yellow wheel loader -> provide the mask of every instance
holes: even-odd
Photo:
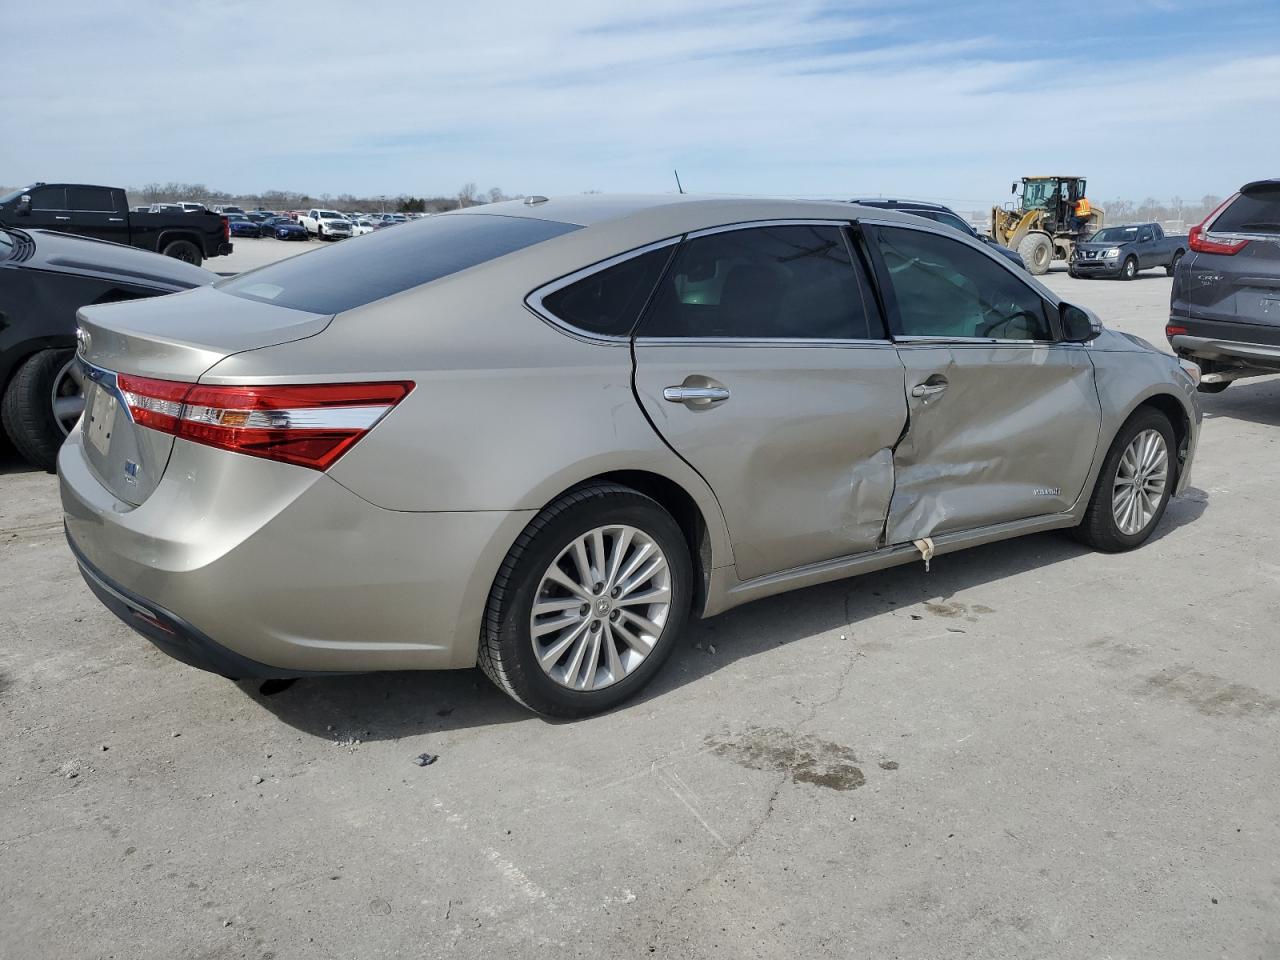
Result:
[[[1044,275],[1054,259],[1070,260],[1076,243],[1085,239],[1103,226],[1103,211],[1089,202],[1085,195],[1086,179],[1070,176],[1025,177],[1011,186],[1018,203],[992,208],[992,235],[996,242],[1019,253],[1028,271],[1035,275]]]

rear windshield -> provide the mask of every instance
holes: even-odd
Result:
[[[1213,232],[1255,232],[1280,233],[1280,185],[1266,185],[1241,195],[1214,221],[1211,228]]]
[[[293,257],[219,284],[218,289],[234,295],[319,314],[332,314],[345,311],[435,280],[575,230],[577,225],[545,220],[489,214],[470,214],[436,217],[420,221],[402,231],[380,231],[352,238],[338,245]]]

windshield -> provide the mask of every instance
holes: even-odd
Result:
[[[319,211],[317,217],[323,219],[343,219],[342,215],[334,211]]]
[[[1133,241],[1138,238],[1139,226],[1122,226],[1102,229],[1089,238],[1089,242],[1110,243],[1123,243]]]
[[[14,190],[0,197],[0,204],[7,203],[31,191],[34,188],[29,186]]]
[[[1057,190],[1057,181],[1050,179],[1048,180],[1030,180],[1024,182],[1023,203],[1024,209],[1047,209],[1053,204]]]

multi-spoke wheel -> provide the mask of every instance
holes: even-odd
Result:
[[[1101,550],[1116,551],[1131,549],[1145,542],[1154,530],[1163,514],[1176,481],[1176,446],[1172,426],[1164,414],[1151,408],[1141,408],[1121,429],[1108,453],[1083,520],[1076,532],[1080,539]]]
[[[492,589],[480,646],[480,665],[501,688],[532,709],[554,716],[579,716],[607,709],[630,697],[650,680],[670,651],[687,614],[691,587],[691,564],[683,533],[669,514],[655,501],[626,487],[600,483],[573,491],[543,510],[525,530],[507,557]]]
[[[84,410],[83,388],[72,350],[43,350],[26,359],[18,369],[5,389],[0,409],[0,421],[13,444],[27,460],[46,470],[54,471],[58,449]]]
[[[1120,531],[1128,535],[1135,535],[1141,532],[1151,523],[1163,501],[1169,473],[1169,449],[1164,437],[1156,429],[1146,429],[1133,438],[1121,456],[1113,483],[1112,507],[1114,520]]]

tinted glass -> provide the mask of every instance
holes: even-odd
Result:
[[[1268,187],[1256,188],[1247,195],[1242,195],[1233,201],[1211,225],[1212,232],[1280,232],[1280,185]]]
[[[1034,340],[1048,340],[1053,338],[1041,297],[999,263],[960,241],[943,236],[899,228],[879,228],[879,245],[898,306],[902,336]]]
[[[927,212],[922,212],[918,214],[926,217],[944,225],[951,227],[969,235],[973,235],[974,231],[968,224],[957,215],[941,211],[931,211]]]
[[[85,212],[114,212],[114,205],[112,193],[109,189],[91,187],[67,187],[68,209]]]
[[[811,339],[864,339],[871,336],[864,296],[839,227],[814,225],[751,228],[699,237],[682,244],[641,327],[642,336],[691,338],[714,337]]]
[[[66,189],[61,187],[41,187],[30,191],[32,210],[51,210],[64,211],[68,209],[66,202]]]
[[[609,336],[629,336],[645,304],[649,298],[673,252],[673,248],[669,246],[639,255],[592,274],[544,297],[542,303],[543,307],[569,325],[588,333]]]
[[[577,225],[537,219],[486,214],[441,215],[415,223],[412,229],[371,233],[302,257],[287,259],[218,285],[223,292],[319,314],[337,313],[395,294],[578,229]]]

